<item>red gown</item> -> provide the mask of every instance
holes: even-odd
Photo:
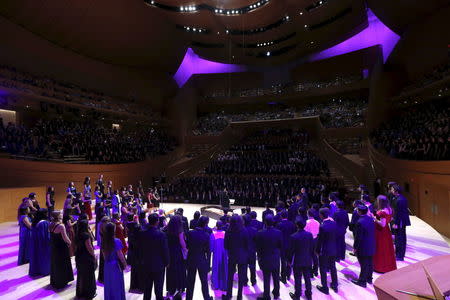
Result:
[[[377,219],[386,218],[386,225],[387,226],[383,227],[377,223],[376,224],[375,239],[376,237],[376,249],[375,254],[373,258],[374,270],[379,273],[385,273],[397,269],[396,262],[394,247],[392,236],[391,232],[389,228],[389,224],[393,216],[380,209],[376,214]]]
[[[92,213],[91,204],[91,200],[85,200],[84,203],[84,210],[86,214],[87,215],[89,220],[92,220]]]
[[[122,224],[119,220],[115,220],[115,222],[114,222],[116,226],[115,237],[121,240],[123,248],[122,247],[122,251],[124,255],[126,254],[128,250],[127,243],[125,239],[125,232]]]

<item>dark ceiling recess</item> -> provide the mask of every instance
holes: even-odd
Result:
[[[159,3],[153,0],[144,0],[145,3],[152,6],[166,10],[183,13],[190,13],[201,10],[206,10],[210,11],[215,14],[219,15],[223,15],[232,16],[247,13],[262,7],[270,1],[268,0],[261,0],[254,3],[250,5],[242,7],[229,9],[224,9],[219,7],[215,7],[205,4],[194,5],[178,6],[172,6]]]
[[[224,48],[225,46],[225,44],[221,43],[206,43],[195,41],[194,41],[190,44],[195,47],[210,48]]]
[[[298,46],[294,44],[295,45],[290,45],[282,48],[271,51],[269,51],[261,52],[257,53],[256,57],[261,58],[269,58],[274,56],[278,56],[288,52],[296,48]]]
[[[237,46],[240,48],[259,48],[267,46],[275,45],[290,39],[297,35],[296,31],[291,33],[285,36],[279,38],[275,40],[263,42],[264,41],[261,42],[249,44],[242,44],[238,43]]]
[[[328,0],[320,0],[306,7],[306,11],[309,12],[320,7],[328,2]]]
[[[324,27],[347,15],[351,13],[352,11],[352,7],[350,6],[340,12],[336,15],[330,18],[319,23],[318,23],[311,25],[308,26],[308,29],[311,30],[320,29],[318,28]]]
[[[279,20],[271,24],[261,27],[253,29],[243,30],[231,29],[227,29],[228,33],[234,35],[241,35],[245,34],[248,35],[261,33],[278,27],[290,21],[289,17],[284,17]]]

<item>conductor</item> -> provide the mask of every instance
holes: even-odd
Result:
[[[227,214],[230,209],[230,201],[228,193],[226,188],[224,188],[219,194],[219,198],[221,207],[224,212],[224,214]]]

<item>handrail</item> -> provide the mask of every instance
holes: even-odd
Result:
[[[360,184],[360,180],[355,176],[353,171],[348,169],[348,167],[343,164],[341,160],[345,159],[348,163],[353,164],[357,167],[360,168],[360,166],[356,166],[356,163],[353,162],[345,158],[340,152],[335,149],[324,139],[322,139],[322,142],[329,148],[327,149],[325,148],[323,149],[325,152],[330,151],[336,156],[334,157],[339,159],[334,159],[334,163],[335,162],[340,165],[343,170],[345,170],[345,172],[349,174],[349,176],[353,178],[353,180],[356,184]]]
[[[369,156],[372,155],[373,160],[384,166],[387,162],[391,164],[402,164],[402,167],[407,170],[416,172],[424,174],[437,175],[450,175],[450,170],[446,167],[443,168],[447,171],[446,172],[442,172],[424,171],[423,168],[426,167],[430,167],[430,164],[432,169],[441,167],[445,164],[450,164],[450,161],[441,160],[441,161],[434,160],[432,161],[405,160],[395,158],[385,155],[376,149],[374,147],[371,143],[368,144]]]

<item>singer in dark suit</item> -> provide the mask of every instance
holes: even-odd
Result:
[[[209,263],[208,258],[210,254],[210,236],[205,229],[208,219],[200,217],[196,229],[188,231],[187,240],[188,255],[187,258],[187,285],[186,300],[192,300],[195,285],[196,273],[198,272],[202,287],[202,292],[204,300],[212,300],[212,296],[210,298],[207,278],[207,274],[209,270]]]
[[[318,290],[325,294],[329,294],[329,291],[327,281],[327,273],[329,270],[332,280],[331,287],[337,294],[338,288],[337,272],[335,262],[337,253],[336,244],[337,226],[335,221],[329,217],[329,209],[325,207],[319,210],[319,215],[322,220],[322,224],[320,226],[317,240],[316,251],[319,257],[319,268],[322,286],[317,286]]]
[[[336,223],[338,229],[336,238],[337,246],[337,252],[336,261],[345,260],[345,254],[346,248],[345,237],[347,229],[349,225],[349,217],[347,212],[345,209],[345,205],[343,201],[339,200],[336,203],[338,208],[332,217]]]
[[[224,247],[228,253],[228,267],[227,290],[227,294],[221,299],[231,299],[232,295],[233,281],[234,276],[237,266],[238,272],[238,292],[237,299],[242,300],[242,293],[244,284],[247,282],[247,270],[249,254],[249,237],[248,232],[244,225],[242,217],[235,213],[230,220],[230,228],[226,231],[224,239]]]
[[[158,214],[154,213],[148,216],[148,226],[144,231],[140,232],[139,239],[139,256],[141,260],[141,270],[140,272],[143,277],[143,282],[145,282],[144,297],[145,300],[150,300],[153,284],[155,288],[155,295],[157,300],[163,300],[163,289],[165,269],[169,263],[169,251],[167,238],[165,233],[164,233],[158,229],[159,222],[159,218]]]
[[[258,259],[259,265],[263,273],[264,287],[264,293],[263,297],[258,297],[259,300],[270,300],[270,278],[272,277],[274,284],[273,294],[274,298],[278,298],[280,294],[280,257],[283,241],[282,232],[274,228],[274,215],[268,214],[264,220],[265,224],[265,228],[257,233],[256,238],[256,248],[258,255]]]
[[[367,205],[360,205],[357,209],[360,216],[356,224],[355,228],[354,251],[360,265],[361,269],[359,277],[357,280],[355,279],[352,280],[353,283],[362,287],[366,287],[366,283],[372,284],[373,264],[373,256],[375,253],[376,246],[375,243],[375,224],[373,218],[367,215],[368,209]]]
[[[408,208],[408,202],[406,198],[401,194],[401,188],[396,184],[391,187],[391,193],[394,195],[396,204],[396,209],[394,210],[393,227],[395,230],[395,242],[396,260],[403,261],[405,256],[407,240],[406,231],[406,226],[411,226]]]
[[[254,224],[252,219],[253,218],[248,215],[246,215],[242,218],[244,218],[244,223],[248,233],[249,237],[249,241],[248,254],[249,256],[248,265],[250,273],[250,279],[252,286],[256,285],[256,245],[255,243],[256,235],[258,231],[253,225]]]
[[[303,275],[305,283],[305,295],[308,300],[312,299],[311,282],[311,274],[313,257],[314,247],[314,243],[312,234],[304,230],[307,222],[301,217],[297,217],[296,220],[297,232],[291,235],[289,246],[289,262],[293,261],[293,265],[295,284],[295,293],[290,293],[291,298],[295,300],[299,300],[302,294],[301,279]]]
[[[289,262],[289,252],[288,254],[289,246],[290,236],[295,233],[296,227],[292,221],[288,220],[288,213],[285,209],[280,213],[281,217],[281,221],[275,227],[282,232],[283,238],[283,245],[281,255],[281,279],[280,279],[282,283],[286,284],[289,279],[291,274],[291,270]]]

